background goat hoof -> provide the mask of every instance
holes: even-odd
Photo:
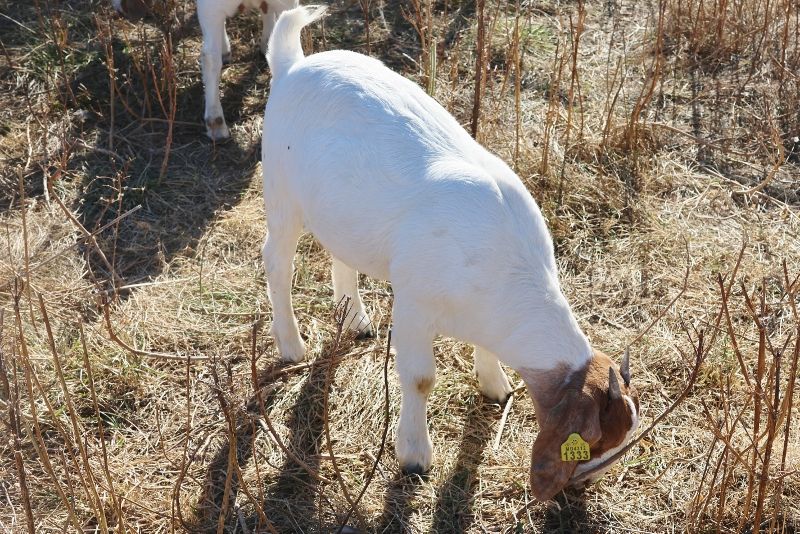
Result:
[[[371,325],[366,326],[366,327],[359,330],[358,331],[355,339],[359,340],[370,339],[374,338],[375,334],[373,329]]]
[[[427,477],[428,470],[420,465],[415,463],[410,465],[401,465],[401,471],[404,476],[409,476],[416,475],[422,478]]]
[[[499,404],[502,408],[507,403],[511,395],[511,392],[505,394],[501,397],[494,397],[486,396],[487,399],[494,403],[495,403]]]
[[[230,133],[223,116],[206,119],[207,136],[214,141],[220,141],[230,137]]]
[[[221,57],[222,63],[224,65],[229,65],[232,59],[232,53],[230,52],[226,52],[228,53],[223,53]]]

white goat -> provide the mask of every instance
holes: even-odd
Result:
[[[285,10],[298,6],[298,0],[197,0],[197,14],[203,37],[201,57],[201,67],[205,97],[204,121],[208,137],[215,141],[224,139],[230,136],[220,101],[220,81],[222,65],[230,60],[231,46],[225,27],[225,20],[248,9],[260,9],[262,21],[261,50],[266,53],[268,40],[278,16]],[[153,0],[112,0],[113,7],[125,16],[135,19],[140,18],[151,10]]]
[[[239,12],[243,12],[247,8],[260,10],[262,19],[261,50],[266,53],[268,40],[278,17],[284,10],[298,6],[298,0],[197,0],[197,13],[203,36],[201,59],[201,66],[205,96],[205,105],[204,120],[208,137],[215,141],[230,137],[230,133],[225,121],[220,99],[219,87],[222,64],[230,59],[231,49],[225,26],[225,20]]]
[[[638,394],[631,385],[627,361],[621,367],[590,347],[560,289],[551,237],[537,204],[510,168],[475,142],[451,115],[413,83],[368,56],[344,51],[331,51],[304,57],[300,42],[300,28],[322,16],[324,7],[304,7],[285,12],[278,20],[267,53],[273,78],[265,112],[262,150],[267,231],[263,254],[273,312],[272,331],[284,360],[301,361],[305,350],[293,311],[290,292],[296,243],[305,226],[333,256],[334,299],[348,297],[353,304],[349,323],[357,330],[370,322],[358,293],[356,270],[391,281],[394,293],[393,336],[402,391],[402,403],[395,442],[397,459],[405,472],[423,472],[432,464],[432,448],[426,421],[426,402],[436,380],[432,345],[435,335],[453,336],[475,344],[475,370],[481,393],[502,403],[513,390],[497,358],[521,374],[534,401],[541,430],[532,449],[531,482],[535,497],[548,500],[578,474],[586,471],[626,444],[638,423]],[[561,445],[574,432],[591,445],[590,462],[561,461]]]

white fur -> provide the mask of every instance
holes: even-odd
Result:
[[[230,43],[225,28],[225,19],[234,16],[241,8],[261,9],[262,3],[266,3],[267,11],[262,13],[261,51],[266,53],[268,40],[278,16],[285,10],[299,5],[297,0],[197,0],[197,13],[203,36],[203,42],[201,56],[201,65],[205,97],[205,107],[204,118],[207,134],[211,139],[218,140],[229,137],[229,131],[225,122],[220,100],[219,87],[223,58],[230,55]]]
[[[593,467],[602,463],[608,458],[613,455],[628,444],[632,438],[640,423],[640,416],[631,397],[624,395],[623,397],[629,406],[632,416],[632,423],[631,427],[620,444],[614,448],[610,449],[600,456],[585,462],[578,463],[575,471],[572,477],[576,477],[583,473],[592,469]],[[587,483],[598,479],[604,475],[613,465],[613,464],[591,475],[590,479]]]
[[[475,365],[482,391],[492,398],[503,398],[511,390],[497,357],[513,368],[553,369],[562,363],[577,369],[589,362],[592,352],[560,289],[551,238],[540,210],[520,180],[505,163],[475,142],[448,112],[413,83],[369,57],[345,51],[331,51],[303,57],[299,39],[300,28],[323,13],[306,7],[285,12],[278,20],[269,44],[268,58],[274,76],[265,113],[262,152],[268,233],[263,251],[273,315],[273,331],[283,358],[298,362],[303,356],[303,346],[291,305],[292,260],[298,239],[305,226],[336,259],[334,269],[350,269],[349,290],[355,299],[355,269],[374,277],[391,281],[394,293],[393,333],[403,397],[396,442],[398,460],[406,468],[431,466],[432,452],[425,414],[428,391],[419,384],[433,384],[435,367],[431,343],[436,335],[453,336],[477,345]]]

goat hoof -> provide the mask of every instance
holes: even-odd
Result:
[[[223,53],[221,57],[222,63],[224,65],[229,65],[232,59],[232,55],[231,52],[226,52],[228,53]]]
[[[356,340],[374,339],[375,335],[372,326],[367,326],[367,327],[359,331],[356,336]]]
[[[483,394],[487,399],[493,403],[499,404],[501,407],[505,406],[511,396],[511,392],[498,397],[490,396]]]
[[[207,135],[212,141],[220,141],[230,137],[230,132],[222,116],[211,118],[205,120]]]
[[[414,464],[401,466],[401,471],[404,476],[410,476],[415,475],[424,478],[427,473],[427,469],[423,468],[420,464]]]
[[[283,344],[279,343],[279,351],[283,361],[289,363],[300,363],[304,358],[306,349],[304,344],[302,340],[291,343]]]
[[[479,389],[482,394],[486,399],[499,405],[504,406],[512,394],[513,390],[505,374],[501,372],[499,373],[476,373],[476,377],[478,381]]]
[[[281,358],[285,362],[289,362],[298,363],[305,358],[306,347],[301,335],[296,329],[293,331],[282,331],[276,328],[274,322],[270,330],[276,342]]]

